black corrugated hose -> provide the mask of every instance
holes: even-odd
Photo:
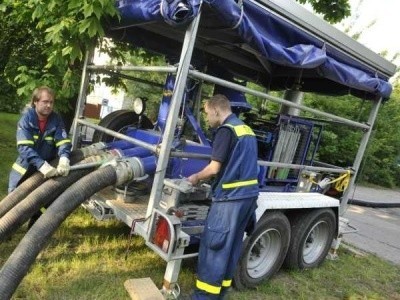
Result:
[[[34,190],[44,182],[47,180],[43,176],[40,172],[36,172],[23,182],[12,192],[5,197],[0,203],[0,218],[4,216],[7,212],[30,194]],[[70,159],[70,163],[74,164],[80,161],[84,158],[83,154],[81,150],[76,150],[71,152]],[[53,166],[57,165],[58,159],[51,161],[51,163]]]
[[[41,207],[45,207],[55,199],[70,186],[79,179],[93,171],[93,167],[89,169],[73,170],[65,177],[57,177],[49,179],[37,188],[15,206],[7,212],[4,216],[0,218],[0,242],[5,240],[9,235],[15,231],[38,211]]]
[[[0,218],[2,217],[11,209],[23,199],[27,196],[35,189],[39,186],[46,180],[40,172],[36,172],[31,176],[23,182],[13,191],[0,201]]]
[[[0,270],[0,299],[10,299],[12,295],[27,272],[38,254],[46,244],[51,236],[65,219],[84,201],[97,192],[106,187],[115,183],[117,179],[116,171],[111,165],[97,170],[87,175],[72,185],[53,202],[46,211],[34,224],[24,237]]]

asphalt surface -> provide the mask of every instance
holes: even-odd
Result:
[[[343,235],[344,242],[366,252],[374,254],[396,265],[400,265],[400,191],[396,190],[380,189],[357,186],[350,194],[350,198],[358,200],[358,205],[349,205],[343,216],[348,220],[351,227],[347,227],[345,231],[350,232]]]

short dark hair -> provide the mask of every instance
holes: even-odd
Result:
[[[211,98],[207,100],[207,105],[212,108],[218,108],[224,111],[231,111],[230,101],[229,100],[225,95],[221,94],[216,94],[211,97]]]
[[[56,99],[55,98],[55,94],[54,90],[46,86],[42,86],[35,89],[32,94],[31,101],[31,107],[35,107],[35,102],[39,101],[40,97],[42,92],[45,91],[52,97],[52,100]]]

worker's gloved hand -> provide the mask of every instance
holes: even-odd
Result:
[[[66,157],[60,157],[58,167],[57,165],[57,169],[58,175],[65,176],[67,176],[69,174],[70,168],[70,162],[68,158]]]
[[[44,176],[44,178],[50,178],[58,175],[57,170],[57,169],[53,167],[46,161],[45,162],[39,169],[39,173],[40,171]]]

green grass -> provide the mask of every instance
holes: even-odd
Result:
[[[0,168],[0,199],[3,199],[7,192],[8,182],[8,176],[11,166],[15,160],[17,156],[16,143],[16,130],[17,122],[19,118],[19,114],[0,113],[1,126],[0,129]]]
[[[124,281],[131,278],[150,277],[160,288],[165,269],[166,263],[146,247],[142,238],[135,236],[129,242],[129,228],[115,221],[97,222],[84,209],[78,209],[57,231],[36,261],[14,295],[15,299],[130,299],[123,286]],[[323,265],[317,269],[302,271],[283,270],[271,280],[255,289],[242,292],[233,292],[230,299],[400,299],[400,269],[372,255],[358,256],[341,247],[339,253],[339,261],[325,261]],[[189,294],[195,279],[195,260],[184,261],[179,282],[184,292]],[[27,229],[23,226],[11,240],[1,245],[0,264],[2,265],[23,236]],[[126,260],[125,255],[129,244],[130,249]]]
[[[132,278],[150,277],[158,287],[161,287],[166,264],[163,260],[146,247],[142,238],[135,236],[129,239],[129,229],[123,224],[116,221],[98,222],[83,209],[79,207],[62,225],[48,242],[47,247],[42,251],[14,294],[13,299],[130,299],[123,285],[125,280]],[[253,290],[232,293],[230,299],[365,299],[400,299],[400,267],[392,265],[372,255],[358,256],[341,247],[339,251],[339,261],[325,261],[323,265],[317,269],[302,271],[282,270],[271,280]],[[1,183],[0,194],[5,196],[7,179],[9,168],[15,158],[15,123],[19,116],[0,113],[1,120],[8,119],[0,129],[0,135],[3,139],[1,146],[9,145],[8,151],[13,152],[1,159]],[[185,293],[189,293],[194,284],[196,263],[194,259],[184,261],[178,282]],[[0,244],[0,265],[2,266],[27,231],[24,224],[10,240]],[[125,257],[128,246],[130,250],[126,258]]]

